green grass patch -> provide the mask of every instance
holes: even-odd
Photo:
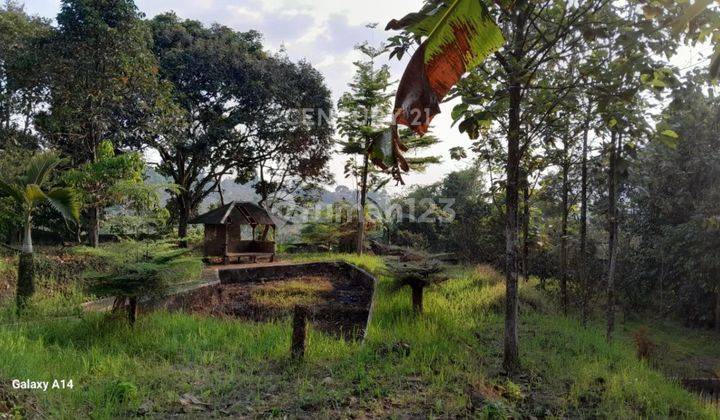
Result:
[[[532,282],[520,284],[522,301],[520,339],[524,372],[508,378],[501,370],[503,317],[498,302],[503,294],[501,277],[488,267],[451,269],[451,280],[427,288],[423,316],[413,315],[409,290],[392,291],[392,282],[383,273],[384,261],[374,256],[334,255],[293,255],[293,261],[346,260],[378,275],[380,281],[375,310],[365,344],[330,337],[311,328],[306,362],[298,364],[289,361],[290,320],[259,323],[162,312],[142,315],[132,331],[124,321],[93,314],[76,321],[60,320],[21,325],[0,329],[0,385],[13,378],[47,379],[73,379],[76,388],[43,393],[18,392],[18,410],[31,416],[35,407],[48,417],[124,417],[148,412],[162,416],[188,412],[195,416],[314,417],[380,416],[387,417],[438,416],[513,417],[666,417],[715,418],[717,412],[667,378],[650,363],[637,361],[630,339],[625,335],[611,345],[605,342],[600,324],[584,328],[575,320],[554,313],[553,304]],[[693,346],[706,338],[689,336],[686,345]],[[707,343],[703,351],[719,353]],[[683,335],[684,328],[666,333]],[[303,285],[297,293],[309,292]]]
[[[318,303],[322,300],[322,294],[332,291],[333,287],[332,283],[325,278],[309,277],[301,279],[292,280],[285,282],[274,282],[259,286],[251,291],[253,300],[257,303],[264,306],[286,309],[291,309],[296,305],[312,305]]]

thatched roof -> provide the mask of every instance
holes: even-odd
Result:
[[[231,202],[225,205],[198,216],[189,222],[191,224],[217,224],[236,223],[248,225],[266,225],[275,226],[276,224],[272,215],[265,209],[254,203],[248,202]]]

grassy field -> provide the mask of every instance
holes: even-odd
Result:
[[[392,292],[380,258],[343,255],[308,255],[292,258],[305,260],[344,259],[380,276],[375,312],[365,344],[332,338],[311,329],[307,358],[301,365],[289,361],[290,322],[258,323],[159,312],[141,317],[133,331],[123,322],[98,315],[6,325],[0,331],[0,415],[3,410],[25,415],[70,418],[85,416],[97,418],[155,415],[284,417],[311,416],[468,416],[498,418],[514,416],[589,417],[658,417],[719,418],[718,412],[672,382],[661,371],[681,368],[683,350],[712,364],[720,357],[716,335],[690,332],[672,324],[652,326],[653,340],[677,343],[677,359],[664,355],[656,361],[638,362],[630,336],[636,325],[621,326],[621,337],[611,346],[605,342],[600,325],[582,328],[576,320],[556,314],[548,297],[531,283],[521,284],[521,345],[524,373],[509,378],[501,370],[503,286],[499,274],[486,267],[453,269],[450,280],[427,289],[424,316],[412,315],[409,291]],[[73,380],[73,389],[17,392],[9,388],[12,378],[38,380]],[[47,306],[63,304],[76,307],[77,295],[61,303],[52,295],[38,299],[34,307],[41,311]]]

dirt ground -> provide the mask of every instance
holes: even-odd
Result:
[[[246,283],[217,285],[209,302],[206,296],[199,296],[187,306],[191,312],[216,316],[235,317],[259,322],[290,317],[295,305],[304,305],[311,309],[313,326],[324,332],[349,338],[360,338],[364,333],[369,311],[370,295],[366,289],[360,288],[344,276],[316,275],[303,276]]]

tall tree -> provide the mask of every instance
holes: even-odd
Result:
[[[505,133],[507,147],[505,163],[506,257],[505,265],[506,281],[506,300],[504,354],[504,367],[511,372],[520,368],[518,341],[518,294],[519,250],[518,246],[520,169],[523,156],[535,137],[543,135],[553,111],[565,96],[579,87],[578,79],[572,79],[550,89],[553,95],[543,102],[528,103],[527,91],[545,88],[537,82],[542,72],[570,58],[570,52],[578,46],[583,38],[583,30],[591,26],[592,16],[611,2],[606,0],[590,1],[579,4],[574,2],[532,1],[519,0],[512,2],[498,2],[494,12],[507,42],[502,50],[494,53],[495,60],[487,66],[482,65],[463,81],[459,92],[464,101],[456,119],[461,120],[460,129],[475,138],[489,122],[501,125]],[[420,13],[410,15],[390,26],[395,29],[402,28],[410,33],[404,40],[414,40],[424,35],[428,36],[428,45],[432,45],[437,29],[429,31],[421,24],[434,22],[433,28],[447,25],[449,31],[453,31],[452,20],[468,19],[468,12],[460,7],[475,7],[468,3],[456,1],[448,5],[438,1],[429,1]],[[485,30],[475,32],[471,48],[477,48],[481,45],[492,48],[487,42],[494,37],[489,34],[487,19],[480,19],[478,25],[484,25]],[[406,51],[408,43],[396,37],[397,51]],[[458,78],[473,65],[455,68]],[[441,45],[453,35],[438,37]],[[435,103],[430,115],[440,111]],[[423,69],[434,74],[435,68],[431,66]],[[407,98],[426,98],[408,94]],[[444,55],[454,52],[450,47]],[[421,110],[425,106],[413,106]],[[429,78],[432,87],[433,76]]]
[[[41,106],[48,98],[47,70],[45,65],[48,52],[46,46],[51,30],[49,22],[41,18],[28,16],[23,9],[14,2],[8,1],[0,8],[0,150],[16,147],[22,147],[30,149],[38,147],[38,140],[33,134],[33,126],[34,118]]]
[[[57,18],[58,26],[51,41],[52,54],[51,69],[51,99],[49,109],[38,116],[38,127],[51,144],[76,165],[97,161],[101,142],[108,139],[118,146],[136,143],[138,138],[148,138],[154,130],[154,117],[158,104],[160,87],[157,81],[157,64],[150,49],[152,40],[149,32],[132,0],[64,0]],[[96,246],[99,208],[90,208],[87,213],[89,237],[92,246]]]
[[[345,176],[355,178],[358,192],[358,212],[356,246],[356,252],[360,254],[364,251],[365,235],[365,219],[367,196],[369,189],[380,190],[394,178],[391,169],[384,164],[390,154],[386,152],[386,148],[392,147],[387,118],[390,112],[390,100],[394,93],[390,90],[393,83],[390,79],[389,67],[385,64],[379,68],[375,66],[375,59],[386,52],[363,43],[357,48],[366,56],[365,60],[356,62],[356,73],[349,91],[342,95],[338,103],[339,116],[338,121],[338,129],[344,139],[338,142],[341,146],[340,152],[350,156],[345,167]],[[400,133],[405,149],[415,154],[406,160],[409,170],[424,171],[428,165],[439,163],[440,159],[436,156],[418,156],[417,153],[438,143],[439,139],[430,135],[420,137],[408,130],[404,130]],[[376,162],[380,166],[371,166],[370,161]]]
[[[145,168],[145,163],[139,152],[122,153],[116,154],[111,141],[104,141],[99,145],[95,160],[68,171],[63,177],[66,183],[76,191],[83,210],[88,212],[90,216],[89,243],[95,247],[99,242],[100,223],[107,207],[118,205],[131,198],[138,191],[145,192],[143,176]]]
[[[332,108],[331,95],[321,74],[307,62],[292,63],[285,55],[279,54],[265,61],[264,68],[274,82],[268,87],[273,90],[270,99],[265,105],[264,119],[259,121],[259,128],[256,135],[250,138],[254,150],[262,151],[259,155],[254,187],[261,198],[261,203],[271,209],[276,203],[288,200],[292,196],[331,182],[332,176],[327,168],[333,149],[333,128],[329,121]]]
[[[376,58],[383,54],[384,50],[373,47],[367,44],[363,44],[357,47],[364,56],[364,60],[355,62],[356,72],[349,86],[350,90],[342,95],[338,102],[338,110],[340,114],[337,122],[339,133],[346,139],[340,142],[341,152],[350,156],[345,169],[346,177],[355,176],[359,196],[357,202],[357,214],[356,253],[363,254],[365,237],[365,209],[367,197],[370,162],[369,149],[374,138],[382,134],[387,126],[384,119],[390,112],[391,84],[389,67],[385,65],[378,68],[375,64]],[[360,156],[360,163],[355,159]]]
[[[603,11],[599,18],[603,21],[617,23],[603,28],[601,35],[592,40],[591,44],[602,53],[600,58],[590,56],[592,60],[601,62],[603,71],[590,72],[591,88],[590,99],[595,105],[599,119],[596,132],[602,139],[606,139],[607,173],[606,214],[608,238],[608,246],[606,280],[606,303],[607,339],[611,340],[614,332],[614,317],[616,304],[617,258],[620,236],[621,197],[623,193],[623,183],[628,173],[630,160],[637,149],[653,131],[643,113],[648,107],[648,99],[653,93],[659,100],[667,84],[672,83],[674,72],[658,59],[658,55],[672,55],[677,45],[666,31],[658,31],[654,22],[639,12],[635,3],[619,4]],[[637,37],[627,37],[628,30],[633,30]]]
[[[295,141],[305,141],[321,148],[329,146],[329,126],[317,116],[310,125],[300,124],[303,109],[312,109],[318,114],[329,113],[328,93],[319,74],[304,63],[296,65],[281,57],[271,57],[263,51],[260,34],[254,31],[240,32],[218,25],[207,28],[197,21],[182,20],[173,14],[163,14],[150,21],[155,41],[154,51],[160,64],[160,78],[171,86],[171,101],[177,111],[174,122],[164,134],[147,143],[160,154],[159,172],[173,180],[180,190],[171,194],[169,205],[177,219],[179,237],[184,238],[187,233],[188,221],[205,198],[216,190],[224,177],[232,175],[243,181],[251,180],[261,162],[267,163],[287,153]]]
[[[580,236],[579,240],[580,244],[579,248],[580,256],[579,260],[581,277],[580,281],[581,297],[581,318],[583,325],[587,324],[589,313],[590,287],[589,283],[588,260],[587,238],[588,218],[588,163],[590,126],[592,119],[592,102],[588,101],[586,113],[582,130],[581,170],[580,217],[580,226],[579,228]]]
[[[497,86],[489,92],[494,97],[487,103],[485,112],[501,121],[506,135],[507,151],[505,162],[506,192],[505,196],[506,216],[505,234],[506,238],[506,301],[504,351],[504,367],[510,371],[517,370],[520,365],[518,342],[518,276],[519,268],[518,235],[518,196],[520,184],[520,167],[524,154],[533,141],[533,136],[543,136],[555,110],[566,96],[579,86],[578,78],[570,78],[552,88],[552,98],[534,103],[526,101],[528,92],[534,89],[543,89],[542,79],[535,76],[567,59],[570,53],[580,43],[582,36],[579,30],[591,15],[605,5],[606,1],[592,1],[577,5],[570,2],[562,2],[551,6],[550,2],[532,2],[519,0],[512,7],[500,10],[502,31],[509,41],[503,51],[495,53],[497,67],[479,68],[478,77],[467,80],[474,83],[489,75],[497,81]],[[470,133],[477,133],[477,126],[489,116],[480,111],[465,116],[461,128]],[[484,84],[473,83],[463,87],[462,93],[467,103],[474,103]]]

